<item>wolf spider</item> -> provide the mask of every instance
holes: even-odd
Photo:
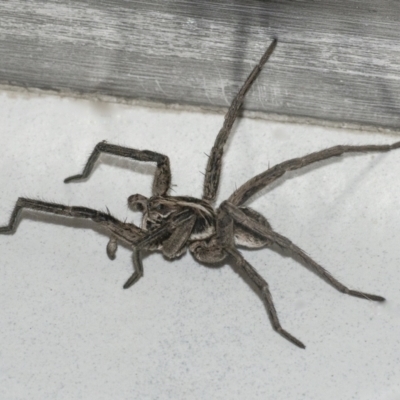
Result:
[[[217,208],[213,208],[219,184],[224,146],[243,103],[246,94],[276,47],[278,40],[274,39],[233,100],[225,117],[223,125],[217,136],[209,157],[206,169],[202,199],[185,196],[171,196],[167,194],[170,187],[171,177],[169,158],[165,155],[147,150],[138,150],[101,142],[97,144],[87,161],[82,173],[65,179],[65,183],[81,180],[89,176],[100,154],[105,153],[146,162],[153,162],[157,164],[152,190],[152,196],[148,198],[139,194],[131,195],[128,199],[128,206],[143,213],[142,225],[139,227],[131,223],[121,222],[110,214],[85,207],[69,206],[25,198],[18,198],[7,226],[0,227],[0,234],[11,234],[15,232],[21,210],[27,209],[70,217],[90,219],[105,228],[111,236],[106,250],[110,259],[114,259],[119,241],[129,244],[133,251],[133,263],[134,271],[123,287],[128,289],[144,275],[140,252],[144,250],[151,251],[159,251],[170,260],[181,256],[188,248],[195,259],[201,263],[210,264],[220,263],[229,257],[243,270],[258,289],[265,302],[273,328],[282,336],[300,348],[305,348],[304,344],[281,327],[267,282],[244,258],[235,246],[258,248],[276,245],[302,260],[308,267],[340,292],[360,298],[381,302],[385,300],[383,297],[350,289],[337,280],[327,271],[287,238],[273,230],[267,219],[254,210],[243,205],[251,197],[286,173],[323,160],[350,152],[386,152],[400,147],[400,141],[390,145],[339,145],[301,157],[282,162],[250,179],[236,190],[232,195]]]

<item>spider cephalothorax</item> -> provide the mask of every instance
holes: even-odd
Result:
[[[295,170],[313,163],[350,152],[386,152],[400,147],[400,142],[389,145],[336,146],[301,157],[283,162],[259,174],[242,185],[226,200],[216,210],[213,206],[218,188],[224,147],[247,92],[272,53],[277,43],[275,39],[257,64],[232,102],[210,154],[205,175],[203,198],[199,199],[186,196],[176,197],[166,194],[170,188],[171,176],[168,156],[146,150],[136,150],[101,142],[96,145],[82,173],[65,179],[66,183],[88,177],[101,152],[145,162],[153,162],[157,165],[153,184],[152,197],[148,198],[136,193],[128,198],[128,205],[132,208],[141,211],[143,215],[141,228],[131,223],[121,222],[110,214],[84,207],[68,206],[24,198],[18,199],[8,225],[0,228],[0,233],[7,234],[15,232],[21,210],[28,209],[77,218],[87,218],[104,227],[110,236],[110,240],[107,246],[107,254],[112,260],[115,256],[119,240],[126,243],[133,249],[134,272],[125,284],[124,288],[131,287],[143,274],[140,250],[159,250],[169,259],[177,258],[188,249],[197,261],[208,264],[216,264],[230,257],[248,276],[260,292],[265,302],[273,328],[284,337],[302,349],[306,346],[281,327],[267,282],[243,257],[236,247],[257,248],[274,245],[286,250],[292,255],[302,260],[306,265],[339,291],[356,297],[377,301],[384,301],[383,297],[349,289],[337,280],[327,271],[287,238],[274,231],[266,219],[256,211],[244,206],[245,202],[256,193],[282,176],[288,171]]]
[[[211,205],[206,201],[187,196],[154,196],[148,199],[140,194],[136,194],[128,197],[128,203],[130,207],[143,213],[141,229],[149,233],[156,232],[163,226],[171,225],[176,217],[184,215],[186,217],[185,223],[173,230],[166,230],[162,236],[153,244],[152,250],[160,250],[167,257],[171,259],[181,256],[185,251],[188,244],[194,241],[207,239],[215,235],[215,231],[216,217],[215,212]]]

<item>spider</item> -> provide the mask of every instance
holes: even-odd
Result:
[[[386,300],[380,296],[349,289],[286,237],[273,230],[267,219],[256,211],[244,205],[252,196],[281,177],[286,173],[323,160],[350,152],[386,152],[400,147],[400,141],[390,145],[339,145],[280,163],[250,179],[237,189],[227,200],[222,202],[218,208],[213,208],[219,184],[224,147],[244,100],[245,96],[277,45],[277,38],[273,40],[240,89],[229,108],[211,151],[206,169],[202,199],[185,196],[168,196],[171,180],[169,158],[165,155],[147,150],[138,150],[102,142],[97,144],[88,159],[82,173],[66,178],[65,183],[88,178],[100,154],[105,153],[141,161],[157,163],[152,189],[152,195],[149,199],[140,194],[131,195],[128,199],[128,206],[143,213],[141,228],[134,224],[120,221],[108,212],[102,212],[86,207],[70,206],[21,197],[17,201],[7,226],[0,227],[0,234],[13,234],[17,227],[21,210],[26,209],[69,217],[90,219],[104,228],[111,235],[106,250],[109,258],[114,260],[119,242],[124,242],[132,248],[134,271],[123,287],[128,289],[143,276],[143,268],[141,258],[141,251],[160,251],[167,259],[174,259],[180,256],[189,248],[192,255],[198,262],[206,264],[218,264],[230,258],[249,278],[260,292],[265,303],[272,326],[278,333],[298,347],[305,348],[304,344],[284,329],[280,323],[267,282],[235,247],[240,246],[247,248],[260,248],[275,245],[287,251],[304,262],[308,267],[340,292],[360,298],[381,302]]]

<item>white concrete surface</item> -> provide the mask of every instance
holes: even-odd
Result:
[[[289,237],[348,286],[386,296],[387,302],[381,305],[340,294],[294,260],[267,249],[243,253],[268,281],[283,326],[308,346],[301,351],[273,331],[260,298],[229,266],[215,269],[198,265],[188,254],[172,263],[153,253],[144,260],[145,275],[131,290],[121,290],[132,269],[129,250],[121,246],[113,263],[106,257],[107,236],[90,228],[94,225],[35,214],[25,214],[14,236],[0,236],[0,399],[14,400],[79,399],[235,399],[314,400],[329,399],[400,400],[400,150],[388,154],[365,154],[332,160],[289,175],[249,204],[267,217],[276,230]],[[222,123],[223,116],[113,105],[46,96],[0,93],[0,225],[7,223],[17,197],[22,196],[102,209],[107,206],[118,218],[139,221],[139,216],[126,209],[126,198],[135,192],[149,195],[154,167],[105,156],[87,182],[64,185],[63,178],[79,172],[96,143],[102,140],[135,148],[156,150],[170,156],[173,174],[173,194],[201,196],[206,156]],[[228,143],[218,201],[227,198],[237,185],[278,162],[336,144],[389,143],[398,140],[398,136],[242,119]]]

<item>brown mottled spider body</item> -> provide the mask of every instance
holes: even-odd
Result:
[[[294,256],[299,258],[311,269],[339,291],[353,296],[376,301],[384,301],[384,297],[352,290],[346,287],[287,238],[274,231],[266,219],[256,211],[244,206],[244,203],[259,191],[281,177],[288,171],[296,170],[313,163],[350,152],[386,152],[400,147],[400,141],[390,145],[336,146],[301,157],[283,162],[259,174],[242,185],[225,201],[217,208],[213,208],[219,184],[224,147],[244,100],[246,94],[275,48],[277,41],[274,40],[251,73],[232,102],[210,154],[206,170],[202,200],[186,196],[169,196],[171,175],[168,156],[146,150],[136,150],[102,142],[96,145],[81,174],[66,178],[66,183],[83,179],[89,176],[100,154],[105,153],[145,162],[152,162],[157,164],[151,197],[147,198],[139,194],[134,194],[128,198],[128,203],[131,208],[141,211],[143,215],[141,228],[132,223],[121,222],[110,214],[85,207],[69,206],[25,198],[18,199],[8,225],[0,228],[0,233],[13,234],[17,228],[19,214],[26,209],[69,217],[90,219],[105,228],[110,235],[110,240],[107,246],[107,254],[111,259],[115,258],[118,242],[124,242],[132,248],[134,271],[123,288],[131,287],[143,274],[141,250],[159,251],[170,260],[181,255],[188,249],[197,261],[207,264],[215,264],[230,259],[245,272],[260,292],[266,304],[273,328],[284,337],[302,349],[306,346],[281,327],[267,282],[243,257],[236,247],[257,248],[276,245],[284,249]]]

